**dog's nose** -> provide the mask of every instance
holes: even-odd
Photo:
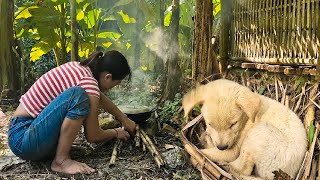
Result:
[[[226,145],[220,145],[222,146],[218,146],[216,147],[220,150],[224,150],[228,148],[228,146]]]

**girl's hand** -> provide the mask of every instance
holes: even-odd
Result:
[[[114,128],[116,129],[112,129],[115,131],[116,135],[115,137],[120,140],[122,140],[127,141],[127,140],[130,136],[128,132],[122,128]]]
[[[122,122],[122,124],[125,130],[129,132],[131,136],[134,136],[136,132],[136,123],[130,119],[128,117],[126,120]]]

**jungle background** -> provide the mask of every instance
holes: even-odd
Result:
[[[307,131],[310,144],[310,152],[306,162],[309,172],[302,176],[306,179],[319,176],[318,132],[319,96],[318,92],[320,35],[320,0],[285,0],[281,1],[269,0],[264,1],[252,0],[139,0],[110,0],[106,1],[92,0],[0,0],[0,39],[2,43],[0,50],[0,131],[2,162],[0,179],[201,179],[199,172],[190,164],[179,135],[181,129],[188,121],[184,118],[181,109],[181,100],[185,92],[199,84],[204,84],[219,78],[227,78],[238,82],[258,93],[275,99],[289,107],[299,115],[303,122]],[[124,143],[115,167],[111,168],[108,165],[114,141],[103,145],[86,143],[81,133],[75,143],[77,148],[73,155],[76,159],[84,161],[97,168],[98,172],[92,175],[65,176],[51,171],[49,162],[25,162],[8,155],[7,135],[8,125],[12,112],[18,104],[18,100],[41,75],[53,68],[69,61],[80,61],[96,50],[104,51],[117,50],[124,54],[128,60],[133,72],[132,81],[107,92],[117,105],[126,104],[149,106],[156,109],[146,129],[164,157],[169,157],[167,167],[158,168],[154,162],[151,155],[134,146],[132,141]],[[189,119],[195,118],[201,112],[197,106]]]

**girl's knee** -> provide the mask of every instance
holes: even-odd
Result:
[[[81,87],[77,86],[68,89],[72,91],[72,95],[71,99],[72,99],[69,105],[69,111],[67,116],[68,118],[68,114],[72,119],[77,119],[82,117],[86,117],[89,113],[90,109],[90,102],[89,97],[85,90]]]

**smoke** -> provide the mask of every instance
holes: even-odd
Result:
[[[171,40],[170,41],[170,36],[166,33],[160,28],[155,28],[154,30],[145,37],[141,37],[142,40],[149,49],[153,52],[160,58],[164,61],[164,65],[166,62],[169,58],[170,57],[179,51],[179,45]]]
[[[139,106],[143,105],[144,106],[155,107],[156,103],[156,91],[152,91],[153,88],[156,87],[156,83],[153,72],[147,71],[143,71],[142,69],[138,69],[132,72],[132,78],[130,82],[122,82],[120,86],[116,87],[115,87],[108,92],[108,97],[117,105],[126,105]]]

